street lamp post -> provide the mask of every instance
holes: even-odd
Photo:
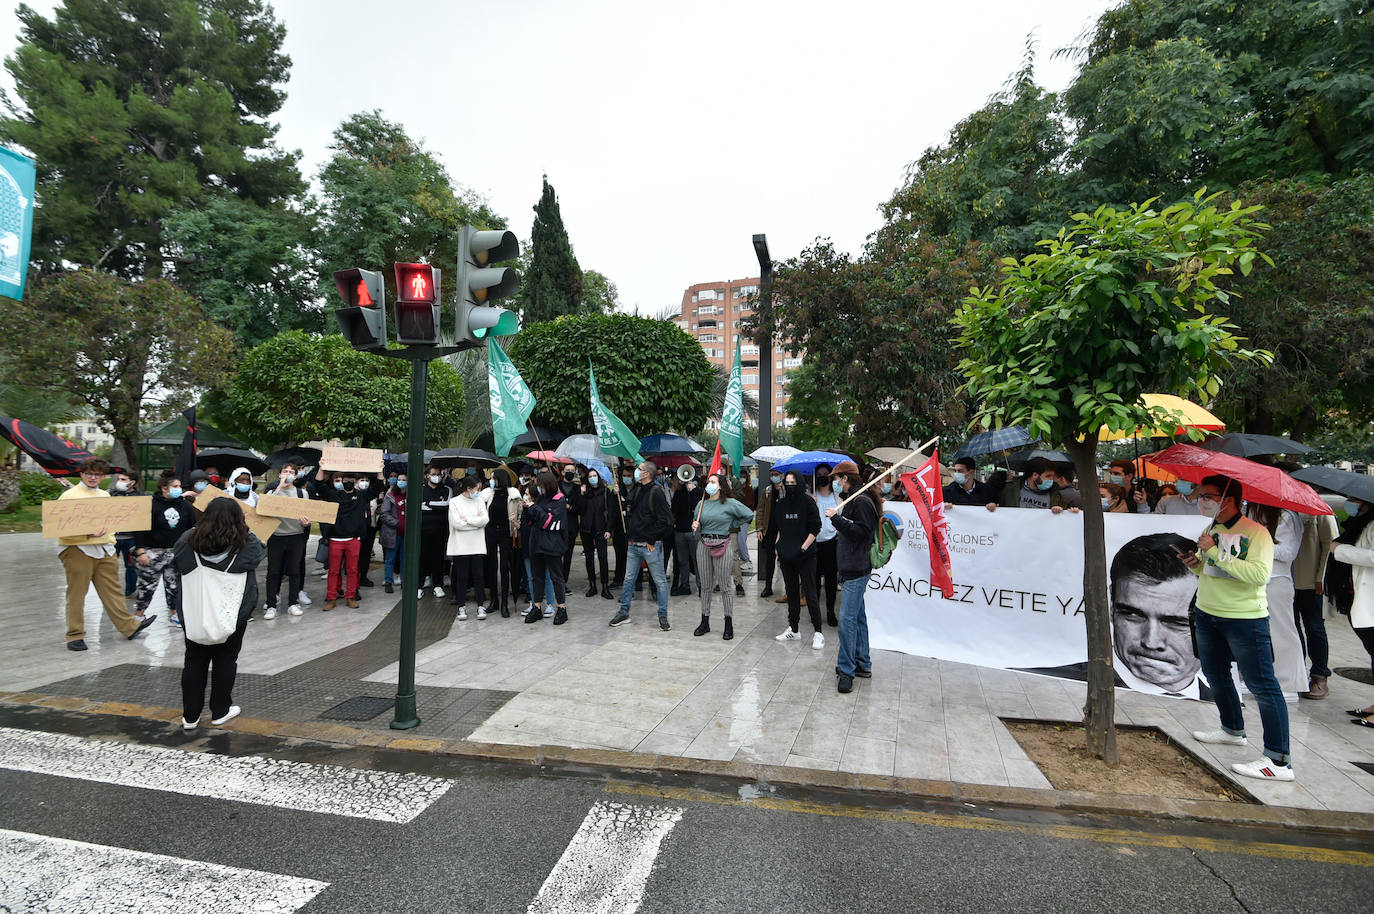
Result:
[[[771,430],[773,422],[772,388],[773,370],[773,353],[771,319],[772,265],[765,234],[754,234],[752,240],[760,268],[759,313],[759,333],[756,339],[759,349],[760,372],[759,377],[759,446],[771,445]]]

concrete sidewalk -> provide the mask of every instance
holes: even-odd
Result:
[[[418,654],[421,726],[413,736],[464,736],[477,742],[615,750],[974,784],[1044,789],[1050,786],[1000,719],[1079,720],[1084,684],[877,650],[872,680],[859,680],[849,696],[835,692],[836,633],[827,628],[825,650],[812,650],[809,635],[792,643],[773,640],[785,625],[786,606],[757,599],[757,583],[735,602],[735,640],[721,640],[719,599],[712,606],[713,633],[697,639],[690,633],[700,617],[697,597],[671,599],[672,632],[659,631],[653,601],[636,599],[629,626],[607,627],[616,601],[582,597],[581,562],[576,560],[568,626],[525,625],[519,617],[454,622],[445,601],[422,600],[421,613],[435,639]],[[63,578],[55,547],[35,534],[5,535],[0,560],[0,620],[9,636],[0,643],[0,691],[51,692],[175,707],[180,702],[167,667],[181,666],[180,634],[160,621],[135,642],[125,641],[108,625],[92,592],[87,604],[89,652],[63,650]],[[400,598],[365,588],[361,608],[321,613],[323,582],[312,573],[306,587],[316,600],[304,616],[252,622],[240,662],[244,715],[269,716],[249,703],[297,704],[292,720],[311,719],[351,690],[338,671],[347,668],[359,691],[385,697],[396,678],[396,644],[384,619]],[[1374,703],[1374,687],[1333,676],[1331,699],[1289,704],[1297,783],[1273,784],[1245,780],[1240,786],[1267,804],[1374,813],[1374,775],[1356,764],[1374,765],[1374,732],[1350,725],[1342,709]],[[1259,754],[1257,721],[1249,749],[1192,744],[1188,731],[1216,725],[1215,709],[1207,704],[1118,690],[1118,722],[1157,726],[1225,773],[1229,764]],[[1332,666],[1364,667],[1368,661],[1344,617],[1331,620]],[[462,720],[444,717],[449,707],[463,710]],[[366,724],[384,730],[388,714]],[[166,613],[159,597],[150,611]]]

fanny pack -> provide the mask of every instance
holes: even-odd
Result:
[[[728,535],[720,536],[702,534],[701,541],[712,557],[717,558],[722,557],[725,553],[730,540]]]

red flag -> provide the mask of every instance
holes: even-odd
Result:
[[[924,527],[930,555],[931,583],[938,586],[946,599],[952,598],[954,593],[947,529],[937,449],[925,463],[913,472],[902,475],[900,479]]]
[[[721,445],[718,439],[708,473],[708,475],[715,475],[720,473],[722,468],[721,461]]]

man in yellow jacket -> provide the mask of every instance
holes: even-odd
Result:
[[[1204,478],[1197,489],[1199,512],[1215,520],[1199,538],[1196,552],[1180,551],[1180,559],[1200,577],[1194,617],[1198,656],[1220,714],[1221,728],[1213,731],[1193,731],[1194,738],[1207,744],[1247,746],[1241,702],[1230,673],[1234,661],[1248,690],[1254,695],[1262,723],[1264,756],[1258,760],[1230,765],[1233,771],[1244,776],[1275,781],[1295,780],[1289,752],[1289,722],[1283,694],[1274,670],[1266,592],[1273,565],[1274,542],[1267,528],[1242,514],[1243,489],[1240,483],[1221,474]]]
[[[156,614],[139,620],[127,611],[120,581],[120,560],[115,556],[115,535],[105,529],[96,534],[58,538],[60,557],[66,573],[66,595],[67,649],[74,651],[85,651],[84,602],[92,582],[106,612],[117,631],[128,639],[132,639],[156,620]],[[110,469],[105,461],[96,458],[85,461],[80,468],[81,484],[68,489],[58,499],[108,498],[110,494],[98,487]]]

